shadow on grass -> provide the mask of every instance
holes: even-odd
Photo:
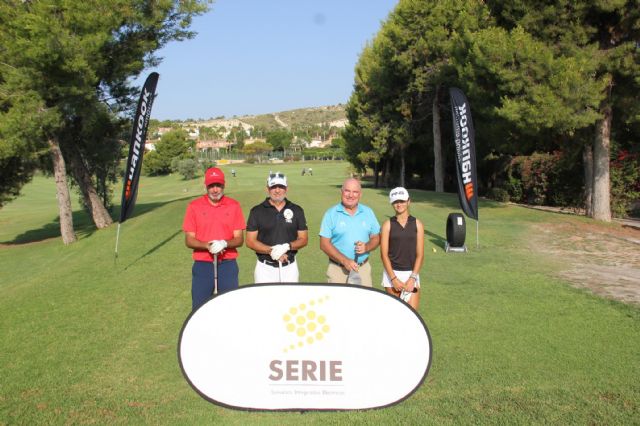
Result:
[[[428,230],[425,230],[425,234],[431,242],[432,243],[437,246],[443,249],[444,250],[445,249],[445,245],[446,239],[440,235],[432,232]]]
[[[40,228],[26,231],[18,235],[12,240],[0,242],[0,244],[11,245],[19,245],[39,242],[53,238],[57,238],[61,236],[60,227],[60,221],[59,216]],[[87,212],[83,210],[77,210],[72,213],[74,232],[78,238],[84,238],[94,233],[96,229]]]
[[[4,241],[0,241],[0,244],[9,245],[19,245],[39,242],[50,239],[61,237],[59,216],[38,229],[29,230],[18,235],[12,240]],[[85,238],[91,236],[97,229],[93,223],[89,214],[84,210],[76,210],[72,214],[74,230],[78,238]],[[163,202],[158,202],[142,204],[136,204],[134,213],[135,217],[143,215],[165,205],[172,203],[194,198],[191,194],[190,196],[184,197]],[[118,222],[120,215],[120,206],[117,206],[111,214],[114,223]]]
[[[144,254],[133,261],[128,265],[123,269],[126,270],[133,265],[142,259],[151,254],[159,249],[178,235],[182,233],[182,229],[178,229],[178,230],[168,237],[149,250]]]

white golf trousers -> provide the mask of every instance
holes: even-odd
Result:
[[[257,260],[254,272],[254,282],[257,283],[280,283],[278,282],[289,283],[293,282],[296,283],[299,281],[299,270],[296,261],[280,268],[271,266],[258,261]]]

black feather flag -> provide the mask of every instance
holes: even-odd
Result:
[[[138,186],[141,171],[147,131],[150,119],[152,105],[154,100],[159,74],[154,72],[147,77],[141,93],[133,123],[133,128],[129,146],[130,146],[125,172],[121,204],[121,210],[118,228],[115,253],[117,258],[120,226],[125,220],[132,216],[137,196]]]

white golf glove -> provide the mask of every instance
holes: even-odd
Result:
[[[217,254],[223,251],[227,246],[227,242],[224,240],[214,240],[209,243],[209,249],[210,253],[215,254]]]
[[[270,254],[272,259],[275,261],[279,260],[280,258],[290,250],[290,245],[287,243],[283,244],[281,244],[273,246]]]

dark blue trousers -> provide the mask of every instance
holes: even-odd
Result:
[[[192,268],[192,309],[194,311],[213,296],[214,284],[214,271],[213,262],[195,261]],[[218,295],[231,290],[239,288],[239,281],[238,277],[239,271],[238,265],[235,259],[230,260],[225,260],[218,263],[217,271],[218,275]]]

